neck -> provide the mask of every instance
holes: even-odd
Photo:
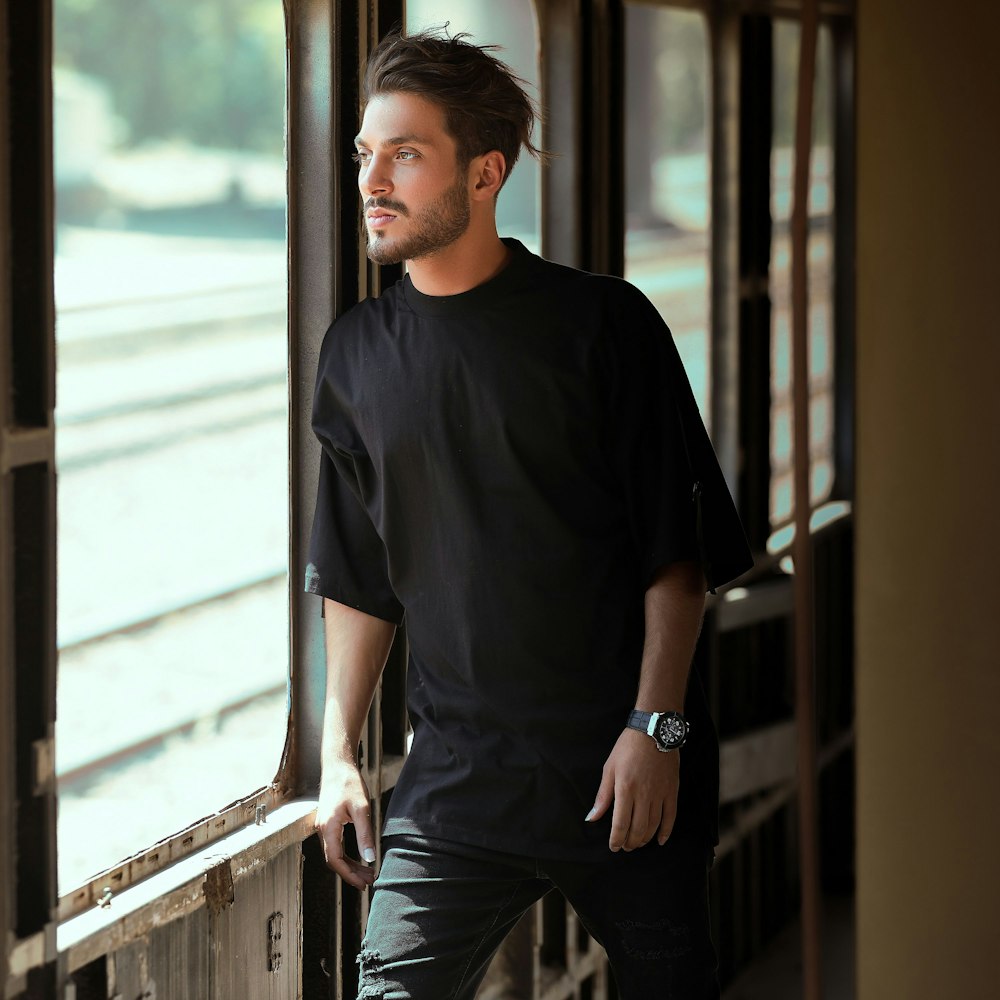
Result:
[[[421,293],[432,296],[456,295],[476,287],[495,277],[507,264],[510,252],[499,238],[494,227],[478,232],[471,226],[460,238],[444,249],[434,254],[407,262],[407,271],[414,286]]]

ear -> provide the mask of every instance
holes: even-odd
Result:
[[[479,201],[490,201],[495,199],[506,175],[506,163],[503,154],[497,150],[492,150],[478,157],[474,158],[470,165],[470,178],[472,182],[472,199]]]

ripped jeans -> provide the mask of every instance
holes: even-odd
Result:
[[[621,1000],[718,1000],[717,960],[710,936],[707,883],[712,850],[670,841],[661,848],[655,841],[636,851],[612,853],[602,862],[539,861],[430,838],[399,835],[384,838],[385,853],[375,887],[360,957],[359,1000],[472,1000],[495,952],[523,913],[550,890],[558,889],[573,906],[585,927],[607,952]]]

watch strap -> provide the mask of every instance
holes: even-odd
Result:
[[[630,714],[627,723],[627,727],[643,732],[650,736],[659,750],[666,751],[680,749],[685,743],[690,729],[690,725],[681,713],[671,711],[650,713],[634,709]],[[679,722],[682,729],[682,733],[678,741],[665,742],[662,732],[658,732],[660,721],[665,718]]]
[[[655,713],[632,710],[629,716],[627,724],[628,728],[635,729],[644,732],[648,735],[652,736],[651,728],[653,724],[653,717]]]

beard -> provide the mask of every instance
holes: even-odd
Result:
[[[460,175],[451,187],[412,218],[405,206],[390,199],[375,198],[365,202],[364,211],[377,207],[385,208],[411,220],[411,233],[394,242],[378,231],[373,232],[365,226],[367,238],[367,257],[377,264],[396,264],[405,260],[415,260],[438,253],[452,244],[466,232],[470,224],[471,211],[464,178]]]

